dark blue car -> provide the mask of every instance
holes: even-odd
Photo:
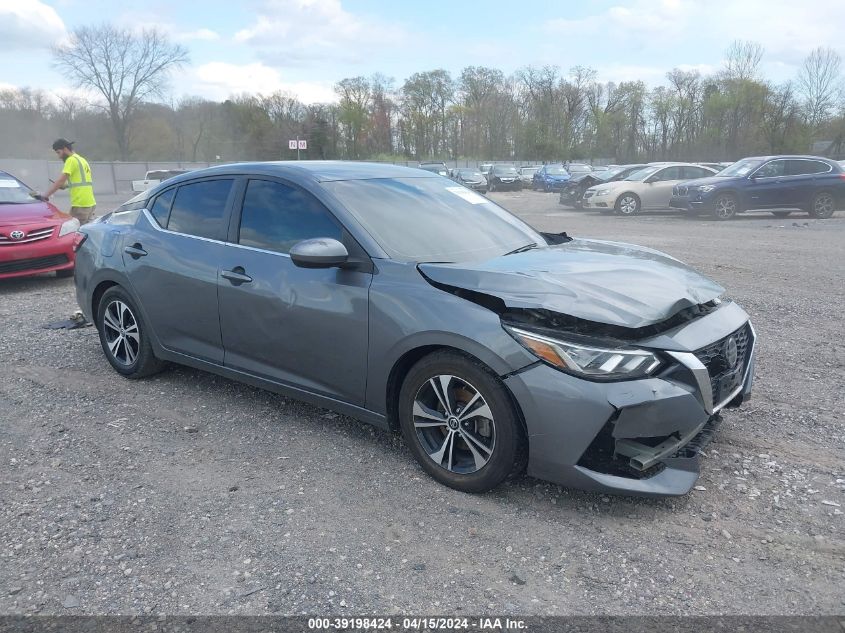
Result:
[[[767,156],[741,159],[712,177],[680,183],[674,187],[670,206],[695,214],[706,212],[720,220],[731,219],[738,213],[750,210],[770,210],[776,217],[786,217],[794,210],[804,210],[813,218],[828,218],[845,205],[845,171],[840,164],[827,158],[812,156]]]
[[[569,173],[562,164],[543,165],[534,175],[532,181],[532,189],[537,190],[541,190],[546,192],[559,191],[570,178]]]

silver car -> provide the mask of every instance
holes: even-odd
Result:
[[[644,495],[686,494],[697,478],[699,453],[713,435],[725,408],[738,406],[751,395],[756,338],[747,314],[734,302],[719,299],[724,289],[674,258],[645,247],[538,232],[477,192],[429,172],[391,165],[311,161],[218,166],[178,176],[138,196],[95,223],[84,225],[76,260],[76,294],[84,315],[96,325],[105,358],[121,376],[141,379],[175,362],[276,391],[401,433],[420,466],[441,483],[466,492],[482,492],[523,471],[543,479],[589,490]]]

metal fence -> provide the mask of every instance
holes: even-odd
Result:
[[[147,171],[179,169],[193,170],[226,163],[188,162],[149,162],[90,162],[92,171],[95,194],[132,194],[132,180],[144,180]],[[0,159],[0,170],[12,174],[36,190],[44,191],[49,188],[51,179],[57,179],[63,166],[62,161],[22,159]],[[530,160],[498,161],[459,160],[446,162],[447,167],[476,168],[483,164],[513,164],[517,166],[541,165],[544,161]],[[419,167],[420,161],[390,161],[394,164],[415,167]],[[590,161],[573,161],[601,165],[610,163],[613,159],[594,159]]]

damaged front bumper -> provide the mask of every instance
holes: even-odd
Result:
[[[690,490],[699,476],[699,454],[713,436],[721,420],[721,409],[738,406],[750,397],[754,375],[755,335],[746,313],[731,302],[708,315],[638,344],[660,352],[667,360],[667,366],[655,376],[644,379],[618,382],[594,382],[568,375],[540,362],[504,380],[522,408],[529,434],[529,475],[564,485],[593,491],[646,496],[682,495]],[[723,363],[722,350],[729,356]]]

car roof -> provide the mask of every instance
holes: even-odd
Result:
[[[439,177],[421,169],[381,163],[342,161],[277,161],[275,162],[255,162],[226,164],[192,171],[167,180],[167,186],[202,177],[217,175],[256,175],[283,176],[295,180],[308,180],[320,182],[385,178],[424,178]]]
[[[761,160],[784,159],[802,159],[819,160],[829,162],[837,162],[825,157],[810,155],[769,155],[767,156],[756,156],[746,157],[737,160]]]

